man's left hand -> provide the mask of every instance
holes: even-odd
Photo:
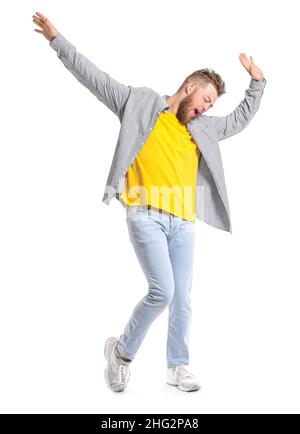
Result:
[[[254,63],[252,56],[250,56],[250,61],[248,58],[245,53],[240,53],[239,58],[242,64],[247,71],[251,76],[254,79],[258,81],[262,81],[264,77],[263,78],[263,73]]]

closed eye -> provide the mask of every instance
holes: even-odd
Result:
[[[205,100],[205,102],[209,102],[211,101]],[[213,104],[211,104],[210,107],[213,107]]]

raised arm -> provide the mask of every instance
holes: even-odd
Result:
[[[233,112],[225,116],[208,116],[216,130],[218,139],[220,141],[240,132],[247,126],[259,108],[264,89],[267,81],[263,76],[262,71],[255,65],[251,56],[249,61],[244,53],[240,53],[240,61],[251,76],[251,80],[249,86],[245,92],[245,97],[238,105]]]
[[[57,55],[64,65],[74,76],[77,80],[87,88],[107,107],[121,119],[122,118],[123,110],[130,93],[131,86],[127,86],[118,82],[112,78],[105,72],[100,69],[82,54],[77,51],[76,47],[65,38],[62,34],[58,32],[49,20],[43,15],[37,12],[33,20],[37,24],[43,29],[41,30],[34,29],[38,32],[43,34],[49,42],[49,44],[57,53]]]

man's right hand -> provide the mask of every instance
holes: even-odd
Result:
[[[36,29],[33,30],[37,32],[42,33],[47,40],[50,41],[57,36],[59,32],[57,30],[49,20],[50,19],[46,18],[42,13],[36,12],[36,15],[33,15],[33,21],[34,23],[42,28],[42,30]]]

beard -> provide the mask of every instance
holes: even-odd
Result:
[[[188,125],[187,124],[193,116],[189,115],[189,113],[192,109],[192,94],[190,94],[185,97],[179,104],[176,116],[180,123],[184,125]]]

